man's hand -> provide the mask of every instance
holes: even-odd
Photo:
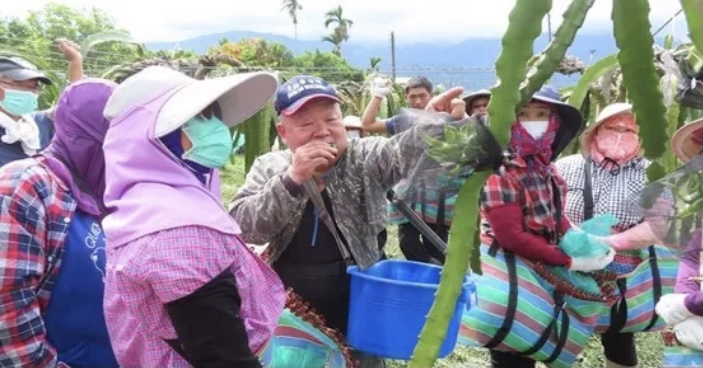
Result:
[[[64,38],[60,38],[55,40],[55,44],[58,49],[65,55],[66,59],[70,62],[77,62],[82,61],[82,56],[80,51],[81,49],[79,45],[72,41],[68,40]]]
[[[382,99],[383,98],[388,96],[392,91],[392,83],[389,79],[380,77],[374,79],[373,84],[371,91],[374,96]]]
[[[463,87],[454,87],[432,98],[429,102],[425,110],[432,112],[443,112],[448,113],[453,120],[461,120],[468,117],[466,113],[466,103],[460,97],[463,92]]]
[[[336,160],[337,148],[332,146],[328,143],[320,141],[312,141],[296,149],[291,165],[288,169],[288,175],[296,184],[301,184],[313,178],[316,174],[320,172],[319,168],[332,166]]]

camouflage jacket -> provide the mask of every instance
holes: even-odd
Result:
[[[333,214],[342,236],[348,243],[352,256],[361,268],[369,267],[381,258],[377,241],[377,234],[385,228],[387,217],[387,207],[386,192],[416,168],[418,160],[423,160],[426,145],[420,136],[420,131],[434,136],[443,135],[443,122],[428,124],[413,124],[405,131],[390,138],[374,137],[351,140],[346,151],[326,181],[326,188],[331,201]],[[309,197],[304,191],[297,196],[292,196],[282,183],[282,177],[291,163],[292,154],[290,150],[266,153],[257,159],[248,173],[244,184],[235,196],[230,207],[230,213],[239,224],[246,242],[254,244],[269,243],[270,255],[269,262],[276,262],[292,239],[299,225]]]

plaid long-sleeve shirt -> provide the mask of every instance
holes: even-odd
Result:
[[[0,170],[0,367],[57,367],[56,353],[46,339],[46,331],[42,317],[48,303],[51,289],[59,270],[64,241],[76,204],[63,183],[49,173],[46,168],[33,158],[9,163]]]
[[[563,214],[567,201],[566,197],[567,191],[566,183],[553,165],[548,176],[544,177],[537,173],[529,170],[526,162],[523,158],[516,156],[502,166],[499,172],[490,176],[485,185],[481,197],[481,215],[482,223],[481,240],[486,244],[491,244],[495,233],[501,229],[492,229],[485,214],[493,208],[512,203],[516,203],[520,205],[523,215],[523,227],[532,233],[543,235],[550,244],[557,244],[560,234],[556,234],[557,224],[555,202],[555,188],[561,200],[562,214],[559,225],[562,233],[571,227],[567,216]]]

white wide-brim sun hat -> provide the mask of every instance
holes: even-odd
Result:
[[[679,129],[672,135],[671,142],[673,153],[684,163],[688,162],[694,157],[700,154],[703,147],[702,143],[694,138],[694,133],[696,133],[703,128],[703,118],[701,118],[688,123]]]
[[[347,128],[355,128],[360,129],[362,128],[362,124],[361,120],[358,116],[350,115],[345,117],[344,116],[343,123],[346,129]]]
[[[213,103],[218,102],[222,115],[223,122],[229,127],[239,124],[252,116],[271,100],[278,87],[276,74],[265,72],[254,72],[201,80],[197,80],[175,70],[159,66],[152,66],[128,78],[114,91],[105,108],[104,115],[108,120],[112,120],[127,111],[172,88],[179,88],[166,102],[158,113],[154,134],[157,138],[173,132]]]
[[[609,105],[602,110],[596,118],[594,122],[585,129],[582,133],[579,140],[581,153],[585,157],[590,157],[590,144],[599,126],[608,119],[614,116],[625,113],[632,114],[632,105],[628,103],[615,103],[610,105]]]

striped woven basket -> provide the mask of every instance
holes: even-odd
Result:
[[[665,321],[657,316],[654,310],[660,296],[674,292],[679,261],[669,249],[661,246],[654,246],[649,248],[629,253],[618,254],[615,261],[608,267],[616,273],[618,278],[616,290],[618,299],[618,303],[610,310],[604,310],[598,319],[595,332],[602,333],[610,329],[614,329],[620,332],[646,332],[659,331],[666,327]],[[612,323],[615,318],[620,323]],[[618,315],[626,317],[621,319]]]
[[[351,368],[356,366],[351,357],[351,350],[347,345],[343,336],[337,331],[326,327],[323,319],[305,302],[298,296],[289,291],[286,306],[272,337],[260,350],[258,354],[265,368]]]
[[[520,353],[542,362],[551,367],[564,368],[573,366],[579,353],[583,350],[594,331],[598,317],[605,310],[609,310],[613,302],[606,299],[598,301],[580,299],[557,291],[555,286],[539,275],[532,266],[520,258],[499,249],[494,256],[488,254],[489,247],[484,244],[481,248],[481,253],[483,275],[476,276],[477,296],[477,304],[463,314],[459,342],[467,345],[490,348],[501,351]]]
[[[674,368],[703,367],[703,351],[696,350],[682,345],[678,342],[673,332],[667,330],[662,332],[662,336],[664,343],[664,352],[662,368]]]

